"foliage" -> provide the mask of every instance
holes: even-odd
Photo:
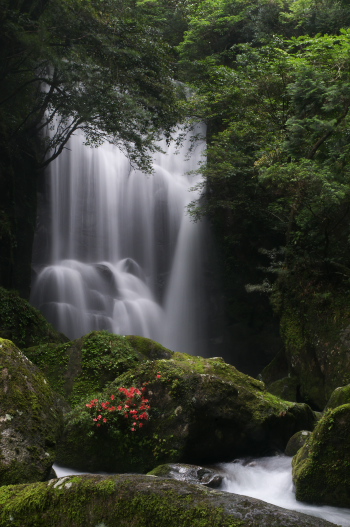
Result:
[[[143,427],[145,423],[149,418],[149,414],[148,410],[150,410],[149,400],[145,397],[146,383],[145,382],[141,389],[134,387],[127,388],[123,387],[119,387],[119,393],[117,397],[113,394],[109,397],[112,402],[108,401],[101,402],[97,399],[93,399],[85,405],[89,409],[96,426],[100,427],[105,425],[125,429],[125,426],[133,432]],[[160,378],[159,374],[157,377]]]
[[[349,239],[349,133],[350,81],[349,72],[350,30],[342,30],[338,36],[327,35],[310,38],[306,36],[289,39],[276,38],[271,43],[258,47],[249,44],[235,45],[231,52],[233,66],[218,65],[206,60],[208,77],[197,80],[197,93],[188,106],[192,114],[207,120],[212,131],[207,153],[208,165],[202,169],[207,187],[207,200],[204,204],[192,204],[192,213],[200,215],[204,210],[217,220],[224,213],[229,220],[231,247],[239,244],[248,237],[253,240],[260,234],[259,243],[267,249],[284,245],[285,249],[280,271],[300,266],[317,268],[325,276],[336,267],[347,269],[350,256]]]
[[[2,14],[0,21],[1,46],[0,63],[1,73],[0,96],[0,118],[5,128],[7,138],[42,134],[43,139],[37,152],[41,166],[45,166],[61,152],[71,135],[78,129],[83,130],[87,144],[97,146],[106,139],[125,149],[133,161],[149,169],[147,152],[162,127],[169,133],[177,117],[174,85],[171,79],[172,73],[168,57],[168,48],[157,30],[151,27],[149,18],[133,2],[68,0],[12,2],[1,0]],[[50,138],[46,133],[47,128],[51,130]]]

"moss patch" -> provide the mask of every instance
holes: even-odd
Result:
[[[120,387],[141,387],[146,383],[151,407],[149,420],[144,428],[134,433],[116,429],[108,424],[97,429],[86,406],[87,400],[67,415],[64,438],[57,454],[61,464],[86,470],[119,472],[126,471],[147,472],[159,464],[171,462],[198,463],[197,464],[229,460],[238,455],[257,455],[278,449],[283,450],[290,436],[298,430],[313,426],[314,415],[307,406],[286,402],[266,392],[263,383],[239,372],[232,366],[217,358],[207,359],[176,353],[169,359],[140,362],[137,367],[129,370],[107,386],[97,397],[100,401],[111,400],[111,396],[118,393]]]
[[[271,527],[327,527],[333,525],[318,518],[312,518],[293,511],[284,511],[279,508],[254,499],[217,491],[178,481],[147,476],[119,475],[106,477],[89,475],[85,476],[63,478],[46,483],[5,487],[0,490],[0,527],[65,527],[69,525],[76,527],[92,526],[97,527],[147,527],[151,526],[164,527],[255,527],[259,525],[267,525]]]
[[[48,475],[55,457],[55,448],[58,434],[62,425],[62,414],[53,392],[44,376],[11,341],[0,339],[0,406],[1,410],[0,419],[0,484],[4,485],[8,484],[38,481],[44,480]]]
[[[293,477],[296,487],[296,498],[301,501],[345,507],[350,507],[350,445],[349,441],[350,433],[350,403],[328,411],[320,421],[312,434],[305,444],[299,451],[293,460]]]
[[[55,342],[60,343],[68,340],[66,337],[56,331],[46,320],[41,313],[15,292],[0,287],[0,337],[11,340],[21,348],[40,344],[46,342]]]
[[[139,362],[146,359],[143,351],[139,351],[137,344],[139,344],[142,350],[146,349],[151,353],[153,348],[162,347],[149,339],[144,339],[140,337],[128,337],[112,334],[106,331],[94,331],[81,338],[61,345],[44,344],[24,350],[27,356],[38,366],[42,369],[56,391],[72,405],[93,397],[95,393],[103,390],[106,385],[124,372],[133,367]]]

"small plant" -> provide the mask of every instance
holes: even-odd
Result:
[[[148,382],[144,382],[141,388],[133,387],[120,387],[118,395],[112,394],[110,400],[104,401],[95,398],[84,406],[90,409],[92,420],[98,428],[107,426],[111,426],[120,429],[127,429],[134,432],[143,427],[149,419],[149,412],[151,408],[149,400],[146,396]],[[156,378],[161,379],[161,372],[158,372]]]

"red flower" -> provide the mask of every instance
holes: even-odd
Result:
[[[111,395],[111,400],[114,400],[115,399],[115,395]]]
[[[106,423],[108,421],[107,418],[103,418],[103,422]]]

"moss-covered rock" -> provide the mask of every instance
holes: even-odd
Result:
[[[147,474],[159,477],[169,478],[187,482],[188,483],[194,483],[203,485],[212,488],[218,488],[222,483],[224,477],[214,470],[206,467],[181,463],[176,463],[172,464],[168,464],[160,465]]]
[[[332,393],[329,399],[325,408],[326,409],[331,409],[335,408],[344,404],[349,404],[350,402],[350,384],[345,386],[336,388]]]
[[[288,366],[288,374],[297,378],[298,382],[298,400],[303,400],[309,404],[315,409],[322,410],[334,389],[350,383],[350,294],[343,288],[337,287],[336,283],[324,282],[318,277],[305,272],[282,274],[277,283],[273,301],[276,310],[280,317],[281,334],[285,347],[285,355]],[[272,382],[285,376],[285,370],[279,377],[273,377]],[[269,388],[271,380],[267,382]],[[263,381],[267,380],[263,375]]]
[[[296,454],[301,447],[303,447],[307,440],[310,436],[312,432],[310,431],[302,430],[293,435],[288,442],[285,451],[285,455],[292,457]]]
[[[0,338],[8,339],[14,342],[18,347],[23,348],[49,342],[63,343],[68,340],[65,336],[57,332],[46,320],[41,313],[15,292],[0,287]]]
[[[135,336],[123,336],[110,333],[106,331],[93,331],[87,335],[73,341],[58,345],[49,343],[36,346],[23,350],[26,354],[36,365],[40,367],[49,380],[53,388],[73,406],[82,400],[85,400],[104,389],[105,385],[129,369],[134,367],[140,362],[149,359],[170,358],[173,353],[151,339]]]
[[[269,392],[285,400],[289,401],[296,402],[298,398],[299,381],[296,376],[287,376],[272,383],[267,386]]]
[[[57,406],[55,397],[47,381],[43,375],[11,341],[0,339],[0,485],[4,485],[29,482],[42,481],[48,477],[55,457],[55,448],[58,433],[62,425],[62,415],[60,410]]]
[[[104,392],[97,396],[98,402],[109,401],[119,394],[119,387],[147,387],[150,410],[150,419],[144,427],[133,431],[126,427],[129,418],[123,417],[112,426],[107,412],[99,410],[101,417],[86,407],[87,400],[67,415],[64,437],[58,451],[58,463],[85,470],[124,472],[130,471],[147,472],[159,464],[171,462],[194,463],[198,464],[229,460],[240,455],[260,455],[279,450],[283,451],[288,440],[296,431],[313,427],[314,414],[307,405],[288,403],[266,392],[263,383],[243,374],[219,358],[205,359],[175,352],[169,360],[146,361],[125,373],[108,386]],[[109,422],[103,423],[102,416]]]
[[[81,527],[91,526],[100,527],[147,527],[151,526],[164,527],[255,527],[259,526],[280,527],[332,527],[332,523],[293,511],[289,511],[246,496],[240,496],[174,480],[145,476],[131,475],[97,476],[88,475],[66,477],[44,483],[4,487],[0,489],[0,527],[64,527],[68,526]]]
[[[298,500],[307,502],[345,507],[350,507],[350,403],[328,411],[317,425],[314,431],[303,447],[299,451],[293,460],[293,478],[296,488],[296,496]]]

